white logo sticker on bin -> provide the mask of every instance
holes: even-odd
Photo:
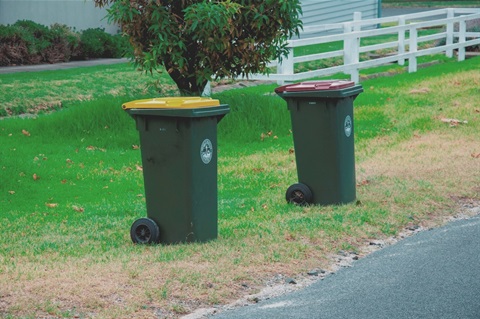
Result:
[[[352,133],[353,125],[351,117],[348,115],[347,115],[344,122],[344,128],[346,137],[350,137]]]
[[[202,143],[201,145],[200,152],[200,156],[203,163],[206,164],[210,163],[211,160],[213,155],[213,147],[212,143],[209,139],[205,139]]]

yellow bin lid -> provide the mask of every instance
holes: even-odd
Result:
[[[174,109],[178,108],[187,109],[192,109],[206,107],[212,107],[220,105],[219,100],[209,98],[199,97],[169,97],[165,98],[159,98],[139,100],[134,101],[123,104],[122,107],[124,110],[131,109]]]

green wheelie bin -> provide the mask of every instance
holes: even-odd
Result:
[[[355,163],[354,148],[354,127],[353,104],[355,99],[363,90],[362,86],[350,81],[333,80],[327,81],[304,82],[282,86],[275,89],[276,93],[286,101],[291,115],[291,119],[298,178],[298,182],[290,186],[286,192],[286,201],[300,205],[311,204],[329,205],[350,203],[356,199]]]
[[[139,100],[126,103],[121,107],[134,118],[139,132],[145,191],[147,217],[136,220],[133,224],[130,231],[131,238],[134,243],[145,244],[157,243],[170,244],[189,242],[203,242],[217,238],[218,229],[217,178],[217,124],[230,110],[228,105],[221,105],[218,100],[196,97],[173,97],[144,100]]]

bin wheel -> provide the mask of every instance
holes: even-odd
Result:
[[[308,204],[312,202],[313,196],[313,195],[310,189],[307,185],[300,183],[299,183],[291,185],[287,190],[286,193],[286,199],[288,203],[291,203],[303,206]]]
[[[132,224],[130,232],[131,238],[134,244],[154,244],[159,242],[160,231],[158,225],[152,219],[146,218],[142,218],[137,220]]]

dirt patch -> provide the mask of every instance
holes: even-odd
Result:
[[[407,179],[428,182],[434,184],[436,188],[441,187],[443,192],[468,192],[472,190],[476,181],[480,182],[478,175],[480,168],[480,161],[473,155],[480,151],[480,140],[476,137],[462,137],[460,140],[458,134],[452,134],[454,128],[445,132],[417,135],[412,139],[401,144],[393,149],[387,150],[360,164],[357,175],[360,181],[373,180],[379,177],[405,178]]]

